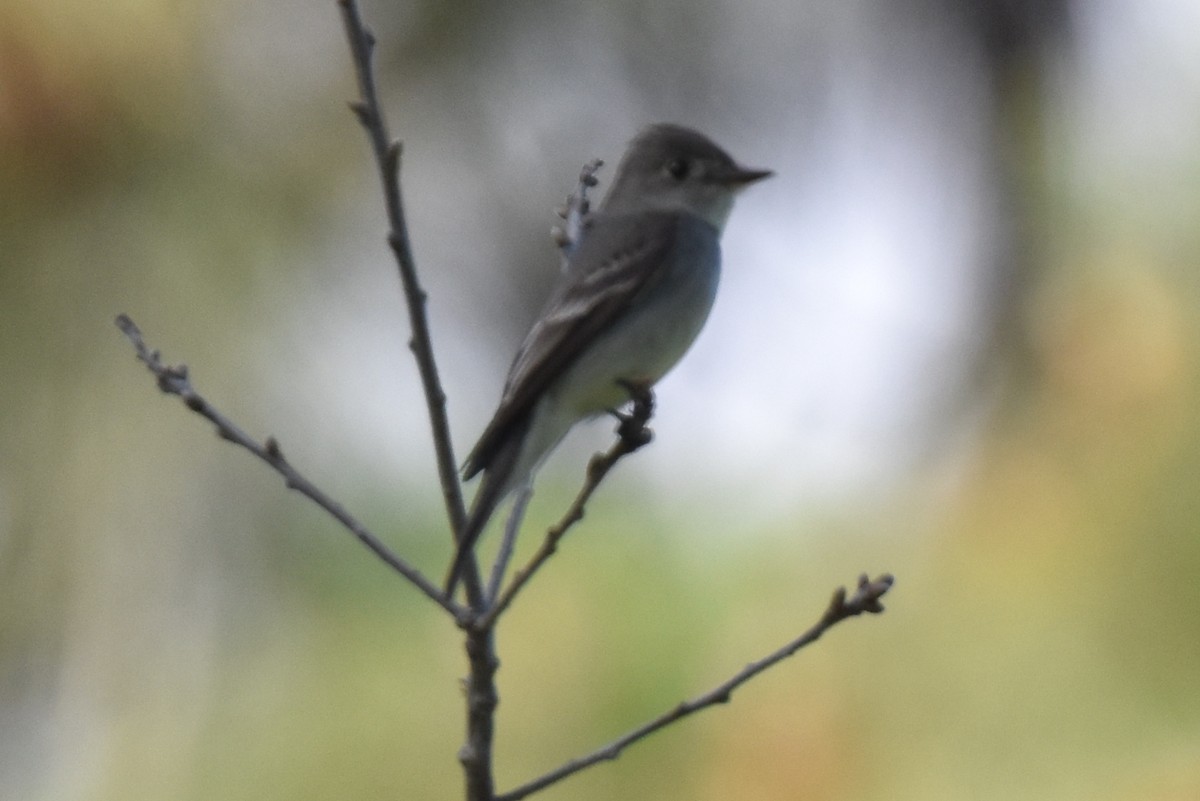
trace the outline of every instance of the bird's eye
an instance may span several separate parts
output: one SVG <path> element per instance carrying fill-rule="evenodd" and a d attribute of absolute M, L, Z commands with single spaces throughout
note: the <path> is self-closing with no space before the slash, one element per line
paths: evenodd
<path fill-rule="evenodd" d="M 681 158 L 677 158 L 669 161 L 664 168 L 667 175 L 676 180 L 682 180 L 689 175 L 690 166 L 686 160 Z"/>

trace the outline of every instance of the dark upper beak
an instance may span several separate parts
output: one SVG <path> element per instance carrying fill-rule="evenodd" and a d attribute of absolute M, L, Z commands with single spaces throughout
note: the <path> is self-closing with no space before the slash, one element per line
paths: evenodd
<path fill-rule="evenodd" d="M 750 169 L 735 165 L 730 169 L 715 177 L 718 182 L 733 189 L 739 189 L 774 175 L 774 171 L 762 169 Z"/>

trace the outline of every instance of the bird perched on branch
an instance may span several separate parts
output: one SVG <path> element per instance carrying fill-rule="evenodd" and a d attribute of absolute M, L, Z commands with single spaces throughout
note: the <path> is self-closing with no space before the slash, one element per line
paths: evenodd
<path fill-rule="evenodd" d="M 579 238 L 548 301 L 519 348 L 510 369 L 497 410 L 463 465 L 464 479 L 483 474 L 446 581 L 447 597 L 453 594 L 465 560 L 497 507 L 510 493 L 529 482 L 540 464 L 575 423 L 617 408 L 628 400 L 631 386 L 646 392 L 678 362 L 700 332 L 713 303 L 720 273 L 719 239 L 738 191 L 773 174 L 767 170 L 743 168 L 706 136 L 683 126 L 660 124 L 648 127 L 630 142 L 600 210 L 587 216 Z"/>

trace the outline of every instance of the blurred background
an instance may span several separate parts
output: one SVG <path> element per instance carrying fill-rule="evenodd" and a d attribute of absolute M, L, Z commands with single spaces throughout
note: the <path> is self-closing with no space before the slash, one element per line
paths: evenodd
<path fill-rule="evenodd" d="M 851 621 L 712 709 L 539 796 L 548 799 L 1063 799 L 1177 801 L 1200 798 L 1200 4 L 1184 0 L 678 1 L 658 3 L 367 3 L 392 132 L 406 143 L 403 186 L 460 459 L 488 419 L 512 354 L 558 269 L 548 227 L 584 160 L 602 156 L 607 179 L 626 140 L 650 121 L 698 126 L 745 163 L 778 172 L 742 197 L 726 232 L 723 286 L 706 332 L 660 388 L 655 444 L 619 465 L 549 568 L 503 620 L 497 765 L 503 790 L 607 741 L 788 641 L 818 617 L 831 591 L 863 571 L 898 575 L 886 616 Z M 454 626 L 321 513 L 155 386 L 111 321 L 125 311 L 211 401 L 257 436 L 276 435 L 293 463 L 435 578 L 451 555 L 403 307 L 366 140 L 345 105 L 356 89 L 335 3 L 21 0 L 0 7 L 0 798 L 25 800 L 458 798 L 464 661 Z M 610 421 L 579 429 L 542 474 L 522 545 L 528 551 L 580 483 L 586 455 L 611 441 Z"/>

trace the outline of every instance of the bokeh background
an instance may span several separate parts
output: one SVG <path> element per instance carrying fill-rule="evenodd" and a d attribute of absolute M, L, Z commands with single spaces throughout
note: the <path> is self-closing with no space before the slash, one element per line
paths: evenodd
<path fill-rule="evenodd" d="M 740 200 L 725 237 L 725 280 L 710 324 L 683 365 L 660 386 L 656 444 L 620 465 L 552 564 L 503 622 L 497 769 L 502 790 L 596 747 L 789 640 L 818 616 L 832 590 L 865 571 L 899 576 L 886 616 L 852 621 L 710 710 L 543 794 L 543 798 L 1186 801 L 1200 798 L 1200 9 L 1192 0 L 807 0 L 681 0 L 661 3 L 367 3 L 392 130 L 407 143 L 403 185 L 460 457 L 488 418 L 511 354 L 556 272 L 551 213 L 589 157 L 614 159 L 639 126 L 664 119 L 703 128 L 745 163 L 778 171 Z M 396 276 L 365 139 L 343 103 L 355 95 L 351 66 L 334 2 L 14 1 L 0 9 L 0 798 L 22 800 L 458 798 L 464 660 L 454 626 L 318 511 L 155 387 L 111 322 L 128 311 L 169 362 L 187 361 L 198 389 L 257 436 L 276 435 L 293 462 L 430 574 L 440 576 L 450 551 Z M 586 455 L 610 441 L 608 422 L 579 430 L 546 469 L 531 510 L 526 550 L 579 484 Z"/>

